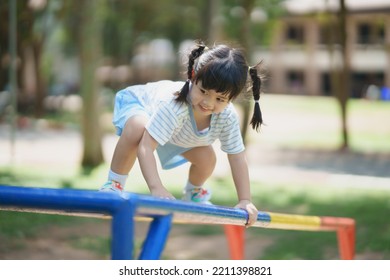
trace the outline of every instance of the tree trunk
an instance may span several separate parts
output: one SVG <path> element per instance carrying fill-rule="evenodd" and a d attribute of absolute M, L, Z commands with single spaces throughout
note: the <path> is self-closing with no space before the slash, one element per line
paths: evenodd
<path fill-rule="evenodd" d="M 43 42 L 39 40 L 33 40 L 32 45 L 34 56 L 35 63 L 34 63 L 36 79 L 35 98 L 35 108 L 34 113 L 36 118 L 42 118 L 45 112 L 44 105 L 44 99 L 47 94 L 46 90 L 47 90 L 45 79 L 41 69 L 42 51 Z"/>
<path fill-rule="evenodd" d="M 201 21 L 203 33 L 204 38 L 206 39 L 206 43 L 211 45 L 218 41 L 222 39 L 223 36 L 222 31 L 221 21 L 219 20 L 220 6 L 220 0 L 212 0 L 210 1 L 205 1 L 204 4 L 201 15 L 202 21 Z"/>
<path fill-rule="evenodd" d="M 345 3 L 345 0 L 340 0 L 340 16 L 339 14 L 341 37 L 341 46 L 342 58 L 343 62 L 342 67 L 340 79 L 340 90 L 337 95 L 341 111 L 342 139 L 341 150 L 347 150 L 349 147 L 349 142 L 347 120 L 347 104 L 349 96 L 350 86 L 350 55 L 349 51 L 350 49 L 348 41 L 347 30 L 347 11 Z"/>
<path fill-rule="evenodd" d="M 79 2 L 80 22 L 80 36 L 79 40 L 81 72 L 81 93 L 83 100 L 82 123 L 83 146 L 84 148 L 82 159 L 82 167 L 87 168 L 92 168 L 97 166 L 103 162 L 103 156 L 101 143 L 102 139 L 102 134 L 99 123 L 100 119 L 99 92 L 99 87 L 98 82 L 95 78 L 95 73 L 98 66 L 98 62 L 101 57 L 101 31 L 99 19 L 99 11 L 103 0 L 86 0 Z"/>
<path fill-rule="evenodd" d="M 250 59 L 252 51 L 251 37 L 250 28 L 250 15 L 253 9 L 255 1 L 253 0 L 245 0 L 242 5 L 246 12 L 246 16 L 242 21 L 240 42 L 242 46 L 245 50 L 247 55 L 248 63 L 251 63 Z M 247 100 L 243 100 L 240 105 L 242 109 L 243 115 L 241 127 L 241 134 L 245 145 L 247 142 L 247 134 L 249 122 L 250 115 L 251 109 L 250 111 L 251 103 Z"/>

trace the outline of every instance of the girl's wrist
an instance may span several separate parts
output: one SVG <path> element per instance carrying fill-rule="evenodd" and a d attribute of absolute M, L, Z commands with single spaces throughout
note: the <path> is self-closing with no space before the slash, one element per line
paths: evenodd
<path fill-rule="evenodd" d="M 164 189 L 165 188 L 161 185 L 149 185 L 149 190 L 152 192 L 158 190 Z"/>
<path fill-rule="evenodd" d="M 248 199 L 244 198 L 246 199 L 239 199 L 239 202 L 247 202 L 252 203 L 251 200 L 252 199 Z"/>

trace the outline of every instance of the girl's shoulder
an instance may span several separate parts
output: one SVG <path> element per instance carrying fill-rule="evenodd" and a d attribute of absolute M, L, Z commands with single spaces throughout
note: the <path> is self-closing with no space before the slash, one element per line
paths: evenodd
<path fill-rule="evenodd" d="M 223 111 L 219 114 L 220 116 L 220 117 L 228 119 L 237 118 L 238 116 L 236 109 L 233 103 L 230 102 Z"/>
<path fill-rule="evenodd" d="M 149 94 L 147 97 L 153 99 L 152 103 L 153 103 L 157 106 L 156 110 L 162 109 L 170 112 L 175 115 L 180 119 L 185 119 L 189 117 L 189 113 L 188 104 L 176 101 L 178 93 L 182 88 L 184 86 L 184 82 L 178 82 L 166 80 L 161 80 L 163 81 L 153 82 L 145 85 L 150 88 L 148 90 Z"/>
<path fill-rule="evenodd" d="M 213 125 L 213 126 L 222 128 L 227 129 L 231 128 L 231 127 L 237 125 L 235 124 L 239 123 L 239 119 L 238 114 L 235 107 L 232 103 L 229 103 L 229 104 L 221 113 L 214 115 L 212 119 Z"/>
<path fill-rule="evenodd" d="M 151 82 L 147 83 L 145 86 L 148 92 L 149 91 L 154 92 L 158 94 L 162 94 L 165 95 L 169 94 L 173 94 L 181 90 L 181 89 L 184 85 L 184 82 L 180 81 L 162 80 L 161 81 Z"/>
<path fill-rule="evenodd" d="M 137 94 L 138 95 L 146 95 L 150 97 L 156 98 L 158 99 L 173 95 L 177 92 L 180 91 L 184 84 L 184 82 L 180 81 L 161 80 L 161 81 L 150 82 L 145 84 L 139 84 L 131 85 L 124 89 L 125 91 L 129 91 Z"/>

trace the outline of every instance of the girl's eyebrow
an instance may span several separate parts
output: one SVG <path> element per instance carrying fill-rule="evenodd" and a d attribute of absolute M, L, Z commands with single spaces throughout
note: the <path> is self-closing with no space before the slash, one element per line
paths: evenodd
<path fill-rule="evenodd" d="M 198 88 L 201 90 L 206 91 L 203 87 L 197 84 Z"/>
<path fill-rule="evenodd" d="M 227 98 L 226 94 L 221 93 L 217 93 L 218 97 L 224 99 L 228 99 L 228 96 Z"/>

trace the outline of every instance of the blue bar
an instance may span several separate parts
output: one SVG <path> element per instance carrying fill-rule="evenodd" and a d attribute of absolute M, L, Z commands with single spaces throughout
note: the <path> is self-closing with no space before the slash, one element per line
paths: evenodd
<path fill-rule="evenodd" d="M 123 198 L 114 193 L 102 193 L 97 191 L 61 189 L 37 188 L 17 187 L 0 185 L 0 205 L 3 206 L 45 210 L 57 210 L 53 212 L 59 214 L 84 213 L 94 213 L 107 214 L 113 216 L 112 225 L 112 238 L 111 253 L 112 259 L 132 259 L 133 247 L 133 240 L 135 204 L 136 198 L 131 195 L 127 195 L 127 198 Z"/>
<path fill-rule="evenodd" d="M 107 214 L 111 214 L 121 207 L 125 200 L 116 194 L 114 193 L 106 193 L 104 194 L 96 191 L 84 190 L 60 189 L 25 187 L 0 185 L 0 205 L 14 207 L 31 208 L 35 209 L 56 210 L 70 212 L 86 212 Z"/>
<path fill-rule="evenodd" d="M 166 216 L 156 217 L 151 223 L 149 227 L 148 233 L 143 245 L 142 251 L 140 255 L 139 259 L 144 260 L 159 260 L 164 248 L 171 228 L 172 222 L 172 215 L 168 215 Z"/>
<path fill-rule="evenodd" d="M 111 256 L 113 260 L 128 260 L 133 259 L 134 243 L 134 218 L 135 210 L 134 203 L 124 203 L 121 208 L 117 210 L 113 216 L 112 227 L 112 233 L 111 248 L 112 256 Z"/>
<path fill-rule="evenodd" d="M 158 259 L 165 245 L 171 226 L 172 221 L 184 219 L 189 223 L 223 224 L 244 225 L 247 219 L 247 214 L 245 210 L 215 205 L 209 205 L 173 200 L 160 199 L 152 196 L 129 193 L 119 196 L 115 193 L 86 190 L 58 189 L 27 187 L 0 185 L 0 210 L 29 211 L 44 213 L 52 213 L 64 215 L 82 214 L 86 216 L 93 214 L 103 214 L 112 216 L 112 259 L 132 259 L 134 248 L 134 216 L 144 216 L 154 218 L 152 223 L 140 257 L 142 259 Z M 267 212 L 259 212 L 257 226 L 266 227 L 272 219 Z"/>
<path fill-rule="evenodd" d="M 173 212 L 176 214 L 180 213 L 189 215 L 193 214 L 198 216 L 201 215 L 208 217 L 217 217 L 221 219 L 228 219 L 230 220 L 229 224 L 244 225 L 246 224 L 248 214 L 245 210 L 236 208 L 220 206 L 221 205 L 209 205 L 189 202 L 178 200 L 159 199 L 149 195 L 141 195 L 137 194 L 137 215 L 153 216 L 152 213 L 157 213 L 160 211 L 165 211 L 160 215 L 169 214 Z M 264 226 L 266 226 L 270 223 L 271 219 L 270 215 L 266 212 L 259 212 L 257 221 Z M 194 217 L 194 222 L 200 221 Z"/>

